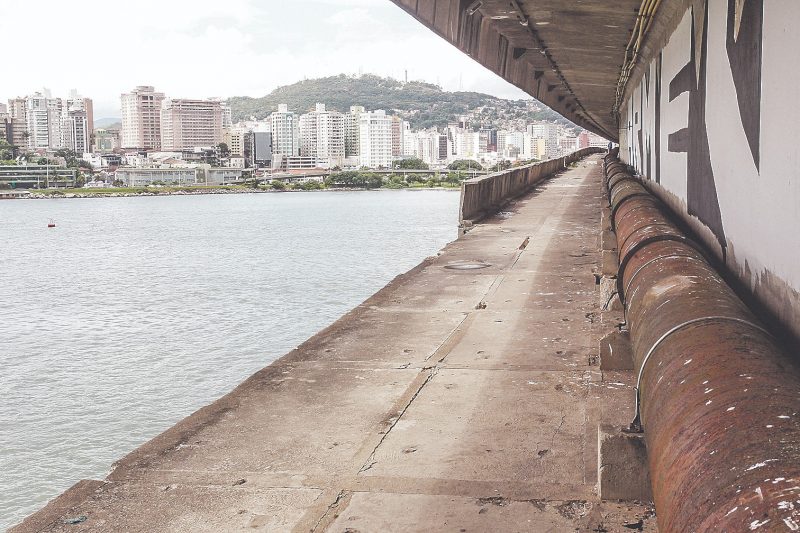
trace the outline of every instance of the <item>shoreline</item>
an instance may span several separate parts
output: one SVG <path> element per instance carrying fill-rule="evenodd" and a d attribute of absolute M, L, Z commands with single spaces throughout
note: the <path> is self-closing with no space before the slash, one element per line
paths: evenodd
<path fill-rule="evenodd" d="M 39 193 L 32 193 L 26 196 L 21 196 L 14 199 L 26 200 L 69 199 L 104 198 L 141 197 L 187 196 L 206 195 L 253 194 L 313 193 L 324 192 L 352 192 L 375 191 L 429 191 L 433 190 L 446 191 L 460 191 L 460 187 L 422 187 L 392 188 L 381 187 L 372 189 L 364 188 L 330 188 L 307 190 L 300 189 L 294 190 L 261 190 L 245 188 L 225 188 L 162 190 L 151 191 L 147 190 L 125 191 L 79 192 L 53 192 L 45 194 Z"/>

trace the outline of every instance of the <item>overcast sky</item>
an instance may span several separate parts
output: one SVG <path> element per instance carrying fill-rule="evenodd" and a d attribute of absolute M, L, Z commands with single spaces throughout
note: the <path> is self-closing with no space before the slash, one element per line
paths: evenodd
<path fill-rule="evenodd" d="M 438 83 L 446 90 L 475 90 L 507 98 L 524 98 L 528 96 L 461 53 L 388 0 L 138 0 L 134 3 L 109 2 L 105 0 L 40 0 L 31 5 L 30 0 L 3 0 L 0 34 L 9 46 L 0 80 L 0 102 L 48 87 L 55 96 L 65 96 L 72 87 L 94 100 L 96 118 L 119 116 L 119 95 L 137 85 L 153 85 L 170 97 L 263 96 L 277 87 L 304 79 L 343 73 L 373 73 L 402 79 L 407 68 L 409 79 Z"/>

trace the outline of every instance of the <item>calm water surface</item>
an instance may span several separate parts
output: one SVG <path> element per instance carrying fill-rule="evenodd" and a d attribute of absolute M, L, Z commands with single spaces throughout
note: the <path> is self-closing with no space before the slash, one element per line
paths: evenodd
<path fill-rule="evenodd" d="M 346 312 L 393 279 L 456 238 L 458 193 L 447 191 L 376 191 L 128 198 L 0 201 L 0 504 L 0 531 L 14 524 L 80 479 L 105 477 L 113 461 L 215 399 Z M 58 228 L 45 227 L 52 217 Z"/>

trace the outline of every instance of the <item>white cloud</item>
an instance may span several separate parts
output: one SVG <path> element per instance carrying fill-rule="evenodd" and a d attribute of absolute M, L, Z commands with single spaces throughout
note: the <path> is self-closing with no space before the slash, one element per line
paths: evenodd
<path fill-rule="evenodd" d="M 114 10 L 103 0 L 40 0 L 37 4 L 35 35 L 30 34 L 32 26 L 18 22 L 30 18 L 29 7 L 20 0 L 10 0 L 0 19 L 0 32 L 6 42 L 25 43 L 17 49 L 23 51 L 0 78 L 0 101 L 47 87 L 59 95 L 74 87 L 95 100 L 96 116 L 119 116 L 119 95 L 136 85 L 149 84 L 171 96 L 196 97 L 244 95 L 262 96 L 276 87 L 307 78 L 344 73 L 370 72 L 402 79 L 407 69 L 410 78 L 437 83 L 450 90 L 475 90 L 506 97 L 522 98 L 526 95 L 471 60 L 387 0 L 309 0 L 304 2 L 249 0 L 227 0 L 223 2 L 199 2 L 187 0 L 137 0 L 136 9 Z"/>

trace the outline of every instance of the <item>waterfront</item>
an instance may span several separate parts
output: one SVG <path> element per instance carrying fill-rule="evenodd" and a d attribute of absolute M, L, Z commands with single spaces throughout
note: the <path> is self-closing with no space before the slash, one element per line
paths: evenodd
<path fill-rule="evenodd" d="M 4 394 L 0 417 L 4 422 L 0 435 L 0 528 L 8 527 L 81 478 L 102 478 L 115 460 L 185 416 L 232 389 L 239 382 L 318 331 L 388 282 L 456 237 L 458 195 L 448 191 L 375 191 L 369 192 L 203 196 L 54 200 L 46 202 L 8 202 L 0 206 L 0 281 L 3 302 L 0 317 L 4 332 L 0 352 L 0 388 Z M 57 221 L 56 229 L 46 229 L 49 217 Z"/>

